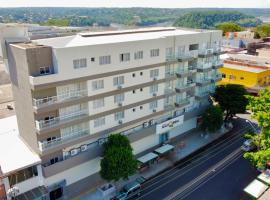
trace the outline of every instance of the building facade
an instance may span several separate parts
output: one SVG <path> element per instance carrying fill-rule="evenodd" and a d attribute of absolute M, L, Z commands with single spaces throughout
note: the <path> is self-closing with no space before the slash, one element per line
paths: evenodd
<path fill-rule="evenodd" d="M 30 148 L 40 156 L 45 187 L 62 188 L 58 191 L 71 197 L 95 182 L 98 178 L 102 148 L 104 142 L 110 133 L 119 133 L 126 135 L 129 139 L 136 155 L 148 149 L 159 145 L 196 127 L 198 115 L 209 105 L 209 94 L 214 92 L 216 81 L 220 80 L 221 76 L 217 70 L 223 65 L 219 57 L 222 52 L 220 47 L 222 35 L 220 31 L 182 30 L 174 28 L 153 28 L 124 31 L 117 31 L 100 33 L 80 34 L 72 36 L 37 40 L 21 43 L 12 43 L 7 48 L 7 53 L 20 135 Z M 181 120 L 176 127 L 172 126 L 168 127 L 166 123 L 176 118 Z"/>

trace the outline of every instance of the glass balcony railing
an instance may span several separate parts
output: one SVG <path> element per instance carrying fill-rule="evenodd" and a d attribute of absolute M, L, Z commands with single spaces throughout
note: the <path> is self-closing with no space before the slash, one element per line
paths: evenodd
<path fill-rule="evenodd" d="M 188 99 L 189 98 L 186 98 L 182 99 L 177 99 L 175 103 L 175 106 L 179 108 L 180 107 L 188 105 L 190 102 Z"/>
<path fill-rule="evenodd" d="M 166 61 L 183 61 L 191 59 L 195 57 L 194 54 L 187 52 L 185 53 L 181 53 L 173 55 L 167 55 L 166 57 Z"/>
<path fill-rule="evenodd" d="M 65 136 L 61 137 L 59 137 L 50 141 L 45 141 L 39 142 L 39 149 L 42 151 L 56 146 L 61 145 L 68 142 L 90 134 L 90 132 L 87 128 L 86 130 L 81 130 L 74 132 L 71 133 Z"/>
<path fill-rule="evenodd" d="M 222 80 L 222 75 L 220 74 L 217 74 L 213 75 L 213 77 L 211 79 L 212 82 L 216 82 Z"/>
<path fill-rule="evenodd" d="M 217 61 L 213 61 L 213 68 L 216 69 L 223 67 L 223 61 L 221 60 L 215 60 Z"/>
<path fill-rule="evenodd" d="M 210 94 L 210 92 L 209 91 L 205 91 L 203 92 L 199 92 L 195 93 L 195 97 L 199 98 L 203 98 L 209 96 Z"/>
<path fill-rule="evenodd" d="M 203 71 L 204 70 L 211 69 L 212 65 L 212 63 L 200 63 L 197 65 L 197 69 Z"/>
<path fill-rule="evenodd" d="M 208 48 L 200 50 L 199 51 L 198 55 L 201 56 L 206 56 L 213 55 L 214 51 L 214 49 L 212 48 Z"/>
<path fill-rule="evenodd" d="M 33 106 L 34 106 L 38 108 L 42 106 L 48 105 L 56 103 L 70 99 L 74 98 L 78 98 L 83 97 L 88 95 L 87 90 L 81 90 L 77 91 L 72 91 L 68 93 L 55 96 L 46 97 L 37 99 L 34 98 L 33 101 Z"/>
<path fill-rule="evenodd" d="M 196 84 L 192 82 L 186 82 L 188 83 L 181 84 L 177 84 L 176 87 L 176 92 L 180 92 L 187 91 L 185 90 L 192 88 L 193 86 L 194 88 Z"/>
<path fill-rule="evenodd" d="M 87 116 L 88 114 L 88 110 L 82 110 L 66 115 L 52 118 L 48 120 L 42 120 L 36 121 L 36 128 L 39 130 L 46 128 L 52 127 L 64 122 L 72 120 L 82 118 L 80 117 Z"/>

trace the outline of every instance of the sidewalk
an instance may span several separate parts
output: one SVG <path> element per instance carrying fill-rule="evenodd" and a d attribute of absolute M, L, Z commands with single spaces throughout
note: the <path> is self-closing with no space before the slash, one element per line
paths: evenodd
<path fill-rule="evenodd" d="M 119 189 L 124 185 L 129 182 L 133 181 L 137 178 L 143 176 L 146 180 L 152 177 L 171 166 L 177 161 L 191 154 L 202 147 L 203 147 L 220 137 L 230 130 L 223 129 L 222 129 L 217 132 L 208 134 L 200 130 L 196 129 L 197 130 L 192 130 L 171 140 L 170 144 L 174 145 L 175 147 L 174 153 L 166 159 L 164 159 L 153 165 L 148 169 L 141 173 L 139 172 L 131 177 L 130 177 L 128 181 L 120 181 L 116 183 L 116 188 Z M 102 200 L 102 197 L 100 193 L 97 189 L 87 192 L 75 200 Z"/>

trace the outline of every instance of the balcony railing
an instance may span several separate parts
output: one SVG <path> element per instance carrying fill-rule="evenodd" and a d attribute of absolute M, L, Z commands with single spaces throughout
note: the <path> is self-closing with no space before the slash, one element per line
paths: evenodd
<path fill-rule="evenodd" d="M 74 98 L 78 98 L 82 97 L 87 96 L 87 90 L 80 90 L 78 91 L 72 91 L 68 93 L 55 96 L 46 97 L 38 99 L 33 99 L 33 106 L 38 107 L 36 108 L 46 105 L 48 105 L 56 103 L 70 99 Z"/>
<path fill-rule="evenodd" d="M 180 99 L 176 100 L 175 105 L 175 106 L 179 108 L 180 107 L 182 107 L 187 105 L 191 102 L 187 99 L 189 98 L 184 98 L 186 99 Z"/>
<path fill-rule="evenodd" d="M 61 137 L 59 137 L 53 140 L 49 141 L 45 141 L 39 142 L 39 149 L 42 151 L 56 146 L 61 145 L 68 142 L 73 140 L 90 134 L 90 132 L 87 128 L 86 130 L 82 130 L 74 132 L 71 133 L 71 134 Z"/>
<path fill-rule="evenodd" d="M 80 117 L 88 115 L 88 110 L 81 110 L 67 115 L 56 117 L 53 118 L 48 120 L 44 120 L 36 121 L 36 128 L 39 130 L 50 127 L 52 127 L 63 122 L 67 121 L 82 118 Z"/>
<path fill-rule="evenodd" d="M 207 49 L 200 50 L 198 54 L 200 56 L 198 57 L 203 57 L 213 55 L 214 51 L 214 49 L 212 48 L 205 48 Z"/>
<path fill-rule="evenodd" d="M 180 62 L 192 59 L 195 57 L 192 53 L 180 53 L 182 54 L 171 55 L 167 55 L 166 57 L 166 61 L 178 61 Z"/>
<path fill-rule="evenodd" d="M 219 60 L 215 61 L 213 63 L 213 68 L 216 69 L 223 67 L 223 61 Z"/>
<path fill-rule="evenodd" d="M 197 70 L 199 71 L 210 70 L 212 66 L 212 63 L 199 63 L 197 66 Z"/>
<path fill-rule="evenodd" d="M 201 92 L 195 93 L 195 97 L 198 98 L 202 98 L 207 97 L 211 94 L 210 93 L 209 91 L 203 91 L 205 92 Z"/>
<path fill-rule="evenodd" d="M 176 92 L 183 92 L 193 87 L 195 87 L 196 84 L 192 82 L 188 82 L 184 84 L 177 84 L 176 87 Z"/>
<path fill-rule="evenodd" d="M 211 78 L 201 78 L 203 79 L 198 79 L 196 80 L 196 84 L 199 86 L 204 85 L 210 83 L 211 83 Z"/>
<path fill-rule="evenodd" d="M 220 74 L 217 74 L 213 75 L 213 77 L 211 79 L 212 82 L 216 82 L 222 80 L 222 75 Z"/>

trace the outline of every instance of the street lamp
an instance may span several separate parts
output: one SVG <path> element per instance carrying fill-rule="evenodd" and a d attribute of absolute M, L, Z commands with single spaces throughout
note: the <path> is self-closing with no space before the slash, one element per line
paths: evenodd
<path fill-rule="evenodd" d="M 259 134 L 260 133 L 258 129 L 247 119 L 245 120 L 248 124 L 249 122 L 249 124 L 253 129 L 255 132 L 255 133 Z"/>

